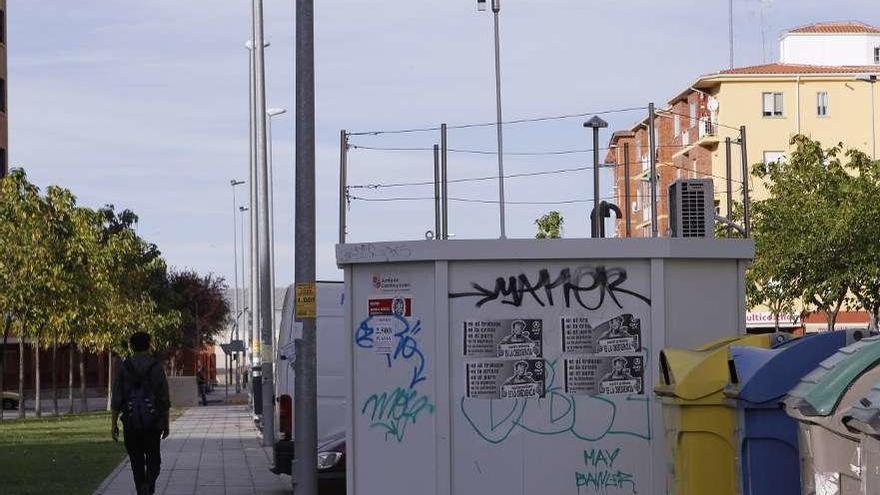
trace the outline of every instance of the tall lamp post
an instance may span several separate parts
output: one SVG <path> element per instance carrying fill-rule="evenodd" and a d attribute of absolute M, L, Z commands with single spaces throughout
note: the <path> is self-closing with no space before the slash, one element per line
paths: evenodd
<path fill-rule="evenodd" d="M 599 223 L 605 221 L 600 211 L 600 181 L 599 148 L 599 133 L 600 129 L 608 127 L 608 123 L 599 117 L 595 116 L 583 124 L 584 127 L 592 129 L 593 145 L 593 208 L 591 216 L 591 237 L 596 238 L 601 237 Z"/>
<path fill-rule="evenodd" d="M 266 111 L 267 120 L 268 160 L 268 184 L 269 206 L 270 242 L 269 260 L 270 270 L 270 277 L 272 290 L 271 299 L 272 316 L 276 315 L 277 303 L 275 296 L 275 251 L 276 247 L 275 243 L 274 234 L 275 225 L 274 218 L 274 150 L 272 134 L 272 118 L 285 114 L 287 110 L 283 108 L 271 108 Z"/>
<path fill-rule="evenodd" d="M 245 215 L 250 209 L 245 206 L 239 206 L 239 213 L 241 253 L 242 299 L 242 304 L 240 318 L 245 330 L 245 336 L 250 335 L 251 328 L 250 317 L 250 309 L 246 295 L 245 283 L 246 277 L 245 248 L 245 227 L 246 220 Z M 239 363 L 239 367 L 245 358 L 247 363 L 245 369 L 249 370 L 250 364 L 253 360 L 251 355 L 245 355 Z M 245 346 L 248 349 L 252 350 L 250 346 Z M 238 373 L 241 374 L 241 369 Z"/>
<path fill-rule="evenodd" d="M 876 111 L 875 106 L 875 84 L 877 81 L 877 74 L 865 74 L 857 76 L 857 80 L 864 81 L 870 84 L 871 100 L 871 117 L 872 149 L 872 159 L 877 160 L 876 149 L 876 119 L 875 115 Z"/>
<path fill-rule="evenodd" d="M 233 240 L 234 262 L 234 281 L 233 304 L 234 308 L 233 333 L 235 341 L 240 339 L 239 325 L 240 307 L 244 307 L 243 294 L 242 295 L 242 306 L 239 305 L 239 290 L 238 267 L 238 234 L 237 217 L 240 214 L 237 212 L 238 206 L 236 198 L 236 187 L 247 182 L 233 179 L 230 182 L 232 191 L 233 201 Z M 237 371 L 235 373 L 235 387 L 236 393 L 240 392 L 240 377 Z M 228 374 L 232 370 L 226 370 Z M 232 368 L 232 362 L 229 367 Z"/>
<path fill-rule="evenodd" d="M 500 239 L 506 239 L 504 172 L 503 161 L 503 123 L 501 80 L 500 43 L 500 18 L 501 0 L 477 0 L 478 11 L 487 11 L 487 1 L 491 1 L 491 7 L 494 19 L 494 42 L 495 64 L 496 108 L 497 157 L 498 161 L 498 175 L 499 197 L 500 221 Z"/>

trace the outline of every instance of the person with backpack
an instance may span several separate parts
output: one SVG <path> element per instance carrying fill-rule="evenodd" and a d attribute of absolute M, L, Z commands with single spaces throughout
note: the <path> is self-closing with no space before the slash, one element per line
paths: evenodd
<path fill-rule="evenodd" d="M 169 414 L 170 404 L 168 384 L 163 368 L 150 354 L 151 337 L 147 333 L 139 332 L 132 335 L 129 342 L 133 355 L 123 361 L 121 366 L 117 367 L 112 388 L 112 425 L 111 434 L 114 441 L 118 441 L 119 431 L 118 421 L 121 415 L 123 426 L 125 447 L 129 457 L 136 489 L 138 495 L 152 495 L 155 491 L 155 486 L 161 467 L 160 440 L 169 437 Z"/>

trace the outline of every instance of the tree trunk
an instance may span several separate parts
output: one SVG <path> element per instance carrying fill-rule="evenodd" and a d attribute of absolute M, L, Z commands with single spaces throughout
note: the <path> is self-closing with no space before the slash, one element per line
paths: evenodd
<path fill-rule="evenodd" d="M 113 354 L 111 349 L 107 354 L 108 358 L 107 361 L 108 361 L 107 398 L 106 409 L 108 412 L 112 410 L 112 386 L 113 378 Z"/>
<path fill-rule="evenodd" d="M 20 401 L 19 405 L 18 416 L 21 419 L 25 418 L 25 404 L 24 387 L 25 371 L 24 358 L 25 354 L 24 335 L 24 324 L 22 324 L 19 336 L 19 383 L 18 392 Z"/>
<path fill-rule="evenodd" d="M 86 362 L 85 349 L 79 349 L 79 360 L 80 396 L 81 412 L 88 412 L 87 391 Z"/>
<path fill-rule="evenodd" d="M 69 344 L 68 353 L 68 407 L 67 414 L 74 414 L 74 386 L 75 348 L 73 340 L 70 340 Z"/>
<path fill-rule="evenodd" d="M 35 340 L 34 347 L 34 378 L 35 400 L 35 412 L 37 417 L 41 417 L 42 413 L 41 387 L 40 360 L 40 351 L 39 346 Z"/>
<path fill-rule="evenodd" d="M 12 322 L 12 318 L 7 316 L 5 324 L 2 346 L 0 349 L 0 396 L 4 390 L 4 387 L 6 363 L 5 359 L 7 351 L 7 344 Z M 3 418 L 2 405 L 2 401 L 0 401 L 0 422 Z"/>
<path fill-rule="evenodd" d="M 52 360 L 52 367 L 51 365 L 52 377 L 51 381 L 53 400 L 53 409 L 55 417 L 59 416 L 58 392 L 57 383 L 57 335 L 53 337 Z"/>

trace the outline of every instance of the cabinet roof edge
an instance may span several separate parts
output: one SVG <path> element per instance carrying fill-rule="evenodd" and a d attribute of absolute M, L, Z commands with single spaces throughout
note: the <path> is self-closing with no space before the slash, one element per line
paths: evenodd
<path fill-rule="evenodd" d="M 751 260 L 754 255 L 754 242 L 749 239 L 671 239 L 667 238 L 647 239 L 566 239 L 546 240 L 524 239 L 490 240 L 433 240 L 341 244 L 336 246 L 336 258 L 338 266 L 388 262 L 496 260 L 597 259 L 714 259 Z"/>

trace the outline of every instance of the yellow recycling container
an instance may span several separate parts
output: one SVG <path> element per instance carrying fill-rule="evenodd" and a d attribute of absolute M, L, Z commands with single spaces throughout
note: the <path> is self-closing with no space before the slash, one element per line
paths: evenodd
<path fill-rule="evenodd" d="M 728 361 L 728 350 L 731 345 L 767 348 L 791 338 L 790 334 L 751 335 L 719 339 L 694 350 L 664 349 L 660 355 L 660 381 L 653 390 L 661 398 L 669 463 L 666 492 L 670 495 L 737 495 L 736 444 L 737 410 L 730 407 L 723 392 L 730 380 Z"/>

